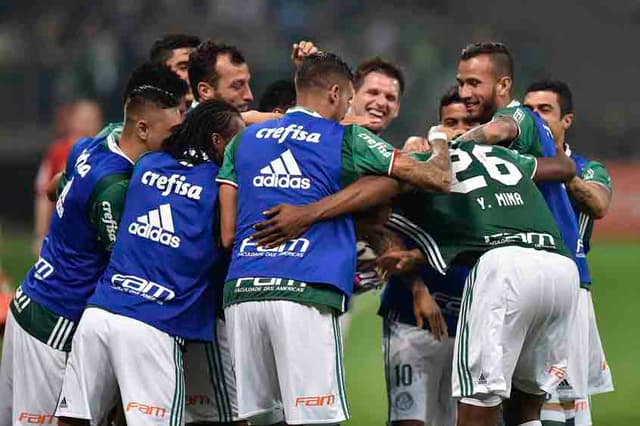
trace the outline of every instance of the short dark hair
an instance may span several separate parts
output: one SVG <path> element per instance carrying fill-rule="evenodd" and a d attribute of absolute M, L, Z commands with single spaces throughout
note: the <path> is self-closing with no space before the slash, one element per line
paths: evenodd
<path fill-rule="evenodd" d="M 211 138 L 212 133 L 218 133 L 226 137 L 231 137 L 235 128 L 231 125 L 235 119 L 241 120 L 240 112 L 232 105 L 221 100 L 211 99 L 198 104 L 198 106 L 189 112 L 183 122 L 168 138 L 163 141 L 162 149 L 175 158 L 186 160 L 194 164 L 211 161 L 216 157 Z"/>
<path fill-rule="evenodd" d="M 294 83 L 290 80 L 277 80 L 269 85 L 260 99 L 258 110 L 262 112 L 272 112 L 276 109 L 286 109 L 295 105 L 296 101 L 296 93 Z"/>
<path fill-rule="evenodd" d="M 185 96 L 188 92 L 188 85 L 167 67 L 154 63 L 146 62 L 134 70 L 126 84 L 123 93 L 123 103 L 132 106 L 142 102 L 151 102 L 162 108 L 168 108 L 177 106 L 181 98 Z"/>
<path fill-rule="evenodd" d="M 456 103 L 463 103 L 463 101 L 459 94 L 458 86 L 450 86 L 443 95 L 440 99 L 439 108 L 439 118 L 442 119 L 442 109 L 447 106 Z"/>
<path fill-rule="evenodd" d="M 479 42 L 470 44 L 462 50 L 460 58 L 462 60 L 467 60 L 485 54 L 490 56 L 495 72 L 498 77 L 508 76 L 514 79 L 513 59 L 506 45 L 498 42 Z"/>
<path fill-rule="evenodd" d="M 562 116 L 574 112 L 572 96 L 571 90 L 565 82 L 557 80 L 540 80 L 532 83 L 528 86 L 525 93 L 540 91 L 547 91 L 555 93 L 557 96 Z"/>
<path fill-rule="evenodd" d="M 154 42 L 149 53 L 149 60 L 152 62 L 164 65 L 167 60 L 172 56 L 174 50 L 184 48 L 196 48 L 201 42 L 200 38 L 194 35 L 182 34 L 168 34 Z"/>
<path fill-rule="evenodd" d="M 353 74 L 347 63 L 342 60 L 338 55 L 327 52 L 319 52 L 305 57 L 304 57 L 301 64 L 296 71 L 295 76 L 295 83 L 296 91 L 313 87 L 325 87 L 332 84 L 348 82 L 353 82 Z"/>
<path fill-rule="evenodd" d="M 191 53 L 189 59 L 189 80 L 194 97 L 199 101 L 199 96 L 197 90 L 198 83 L 203 82 L 207 82 L 216 88 L 219 77 L 216 71 L 216 63 L 219 56 L 224 55 L 229 55 L 232 63 L 237 65 L 246 63 L 245 58 L 237 47 L 229 45 L 215 43 L 213 40 L 207 40 L 196 47 Z"/>
<path fill-rule="evenodd" d="M 400 95 L 403 95 L 405 84 L 404 76 L 400 68 L 390 62 L 386 61 L 380 57 L 377 56 L 372 58 L 365 60 L 358 65 L 354 75 L 354 86 L 355 90 L 359 90 L 363 83 L 366 76 L 372 72 L 377 72 L 385 75 L 398 81 L 400 90 Z"/>

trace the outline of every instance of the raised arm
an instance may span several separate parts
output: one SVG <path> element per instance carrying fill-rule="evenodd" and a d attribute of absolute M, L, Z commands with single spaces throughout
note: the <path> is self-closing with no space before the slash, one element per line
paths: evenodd
<path fill-rule="evenodd" d="M 476 127 L 461 135 L 457 140 L 460 141 L 466 141 L 480 144 L 497 145 L 508 145 L 519 136 L 519 129 L 518 125 L 514 119 L 508 116 L 500 116 L 487 123 Z"/>

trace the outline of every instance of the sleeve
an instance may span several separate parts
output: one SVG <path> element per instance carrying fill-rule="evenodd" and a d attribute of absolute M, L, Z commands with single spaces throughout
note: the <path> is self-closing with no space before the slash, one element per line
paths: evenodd
<path fill-rule="evenodd" d="M 352 176 L 354 180 L 363 175 L 381 175 L 385 176 L 390 175 L 395 155 L 395 148 L 383 139 L 377 136 L 368 130 L 356 125 L 345 126 L 343 145 L 343 167 L 347 173 Z"/>
<path fill-rule="evenodd" d="M 531 114 L 521 107 L 516 107 L 514 108 L 507 108 L 499 110 L 494 114 L 494 118 L 499 117 L 509 117 L 514 120 L 518 127 L 518 135 L 508 147 L 522 154 L 541 155 L 541 149 L 540 144 L 537 139 L 536 125 L 534 119 Z"/>
<path fill-rule="evenodd" d="M 589 161 L 586 166 L 582 168 L 581 178 L 586 182 L 599 184 L 604 187 L 607 191 L 612 192 L 612 187 L 611 178 L 607 170 L 603 164 L 595 161 Z"/>
<path fill-rule="evenodd" d="M 124 208 L 125 201 L 129 180 L 128 178 L 122 178 L 98 190 L 92 197 L 89 207 L 89 218 L 91 223 L 96 227 L 97 233 L 97 239 L 106 251 L 111 251 L 115 243 L 119 224 Z"/>
<path fill-rule="evenodd" d="M 537 159 L 532 155 L 525 155 L 521 154 L 514 150 L 509 150 L 511 161 L 522 171 L 524 175 L 531 179 L 534 177 L 537 169 Z"/>
<path fill-rule="evenodd" d="M 240 139 L 243 133 L 239 133 L 227 145 L 224 152 L 223 164 L 219 170 L 216 180 L 218 183 L 227 184 L 237 187 L 238 186 L 235 168 L 235 160 L 237 148 Z"/>

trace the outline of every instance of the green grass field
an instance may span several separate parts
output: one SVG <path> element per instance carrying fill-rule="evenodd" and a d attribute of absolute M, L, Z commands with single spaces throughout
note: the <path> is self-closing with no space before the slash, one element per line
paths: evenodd
<path fill-rule="evenodd" d="M 590 256 L 590 263 L 595 284 L 593 294 L 601 335 L 614 377 L 616 392 L 593 397 L 594 426 L 640 426 L 640 412 L 635 412 L 635 396 L 640 394 L 640 337 L 637 333 L 638 308 L 640 299 L 640 286 L 637 281 L 640 274 L 640 244 L 624 243 L 597 243 Z M 378 294 L 370 293 L 358 298 L 354 310 L 353 320 L 345 344 L 346 379 L 353 418 L 347 424 L 351 426 L 384 425 L 386 416 L 387 404 L 385 392 L 381 346 L 381 320 L 376 315 Z M 21 234 L 10 233 L 5 235 L 0 246 L 0 258 L 4 269 L 16 282 L 20 281 L 34 259 L 30 254 L 30 241 Z"/>

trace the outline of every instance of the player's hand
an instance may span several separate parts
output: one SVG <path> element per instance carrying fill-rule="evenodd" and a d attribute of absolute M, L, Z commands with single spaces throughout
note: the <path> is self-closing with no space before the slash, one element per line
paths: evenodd
<path fill-rule="evenodd" d="M 448 337 L 447 325 L 439 307 L 422 282 L 418 285 L 414 286 L 413 293 L 413 306 L 414 314 L 418 328 L 423 328 L 425 319 L 427 320 L 431 333 L 435 339 L 439 341 Z"/>
<path fill-rule="evenodd" d="M 412 250 L 393 250 L 387 252 L 378 258 L 378 265 L 380 266 L 391 274 L 407 274 L 414 270 L 417 264 L 421 263 L 419 258 L 423 255 L 416 249 Z"/>
<path fill-rule="evenodd" d="M 276 113 L 272 113 L 262 112 L 255 110 L 249 110 L 251 111 L 242 112 L 241 115 L 242 119 L 247 126 L 264 122 L 269 120 L 281 118 L 283 114 Z"/>
<path fill-rule="evenodd" d="M 446 142 L 453 140 L 465 133 L 465 131 L 461 129 L 456 129 L 440 124 L 433 126 L 429 129 L 427 136 L 428 139 L 431 140 L 432 135 L 439 133 L 446 135 Z"/>
<path fill-rule="evenodd" d="M 292 62 L 295 67 L 299 67 L 302 63 L 303 58 L 319 52 L 319 49 L 315 46 L 313 42 L 309 41 L 302 41 L 293 44 L 292 48 L 291 57 Z"/>
<path fill-rule="evenodd" d="M 427 139 L 422 137 L 416 136 L 410 136 L 405 142 L 403 146 L 402 151 L 406 153 L 416 153 L 430 151 L 431 147 Z"/>
<path fill-rule="evenodd" d="M 257 232 L 252 235 L 251 239 L 256 241 L 257 245 L 269 248 L 277 247 L 289 240 L 296 238 L 308 229 L 312 223 L 312 215 L 309 210 L 309 206 L 296 206 L 285 204 L 280 204 L 262 213 L 267 219 L 254 225 L 254 228 Z"/>

